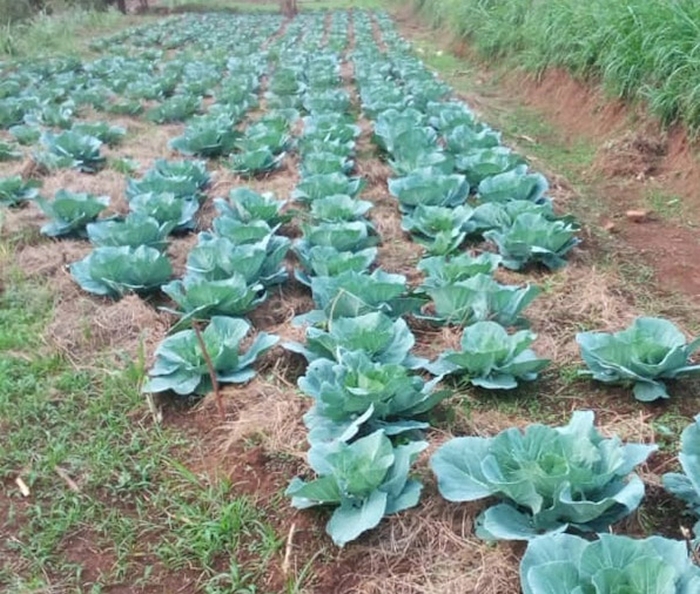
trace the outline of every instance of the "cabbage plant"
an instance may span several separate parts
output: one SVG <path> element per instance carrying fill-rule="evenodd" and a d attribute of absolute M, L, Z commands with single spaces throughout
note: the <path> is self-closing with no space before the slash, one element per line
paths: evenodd
<path fill-rule="evenodd" d="M 266 294 L 263 284 L 248 284 L 241 273 L 234 273 L 231 277 L 219 280 L 209 280 L 201 278 L 186 277 L 181 280 L 175 280 L 162 287 L 163 292 L 171 298 L 180 309 L 173 312 L 183 315 L 183 320 L 194 319 L 207 319 L 218 315 L 236 317 L 243 316 L 265 300 Z"/>
<path fill-rule="evenodd" d="M 262 147 L 243 152 L 239 152 L 232 155 L 228 164 L 229 168 L 236 173 L 242 176 L 251 177 L 269 172 L 279 167 L 284 156 L 284 153 L 276 156 L 273 152 L 266 147 Z"/>
<path fill-rule="evenodd" d="M 368 222 L 362 220 L 358 221 L 329 223 L 325 222 L 314 225 L 302 224 L 303 238 L 297 241 L 295 249 L 300 253 L 305 253 L 314 246 L 332 247 L 339 251 L 358 251 L 378 244 L 377 236 L 372 234 L 373 229 Z"/>
<path fill-rule="evenodd" d="M 312 445 L 318 442 L 340 439 L 344 436 L 364 435 L 381 427 L 389 435 L 428 428 L 430 424 L 414 419 L 427 413 L 439 402 L 451 394 L 447 391 L 434 391 L 440 377 L 427 382 L 420 377 L 410 374 L 407 368 L 399 364 L 373 362 L 369 355 L 361 351 L 340 351 L 339 360 L 319 359 L 313 361 L 298 382 L 301 392 L 314 399 L 314 405 L 303 418 L 309 431 L 308 440 Z"/>
<path fill-rule="evenodd" d="M 84 290 L 97 295 L 118 298 L 129 292 L 146 293 L 157 290 L 172 277 L 172 268 L 169 259 L 157 249 L 145 246 L 135 247 L 122 246 L 118 247 L 97 247 L 86 258 L 70 265 L 70 271 L 75 280 Z"/>
<path fill-rule="evenodd" d="M 491 275 L 498 267 L 502 258 L 495 254 L 485 252 L 477 256 L 466 252 L 451 256 L 434 256 L 421 259 L 416 268 L 424 273 L 425 277 L 421 288 L 437 287 L 454 283 L 465 280 L 479 274 Z"/>
<path fill-rule="evenodd" d="M 158 105 L 150 109 L 146 114 L 146 118 L 154 123 L 161 124 L 184 121 L 197 112 L 200 108 L 200 98 L 188 95 L 176 95 L 167 99 Z"/>
<path fill-rule="evenodd" d="M 685 428 L 681 436 L 681 446 L 678 458 L 684 473 L 666 473 L 662 478 L 665 489 L 685 502 L 694 516 L 700 517 L 700 415 L 695 417 L 694 423 Z M 700 539 L 700 521 L 697 521 L 693 529 L 696 537 Z"/>
<path fill-rule="evenodd" d="M 22 154 L 16 146 L 4 141 L 0 140 L 0 162 L 18 160 L 22 158 Z"/>
<path fill-rule="evenodd" d="M 164 223 L 160 223 L 155 219 L 144 214 L 132 212 L 123 219 L 110 219 L 89 223 L 86 228 L 88 239 L 96 246 L 125 246 L 136 247 L 142 244 L 163 251 L 168 245 L 167 237 L 175 226 L 175 222 L 171 221 Z"/>
<path fill-rule="evenodd" d="M 292 497 L 292 505 L 299 509 L 322 505 L 336 507 L 325 528 L 336 545 L 343 546 L 377 525 L 385 515 L 390 515 L 417 505 L 422 486 L 418 481 L 408 478 L 410 467 L 417 457 L 427 446 L 427 442 L 415 441 L 394 447 L 384 432 L 379 430 L 350 444 L 343 441 L 320 445 L 309 450 L 308 461 L 318 478 L 307 482 L 297 478 L 293 479 L 286 491 L 286 495 Z"/>
<path fill-rule="evenodd" d="M 320 277 L 324 276 L 333 277 L 347 271 L 360 272 L 367 272 L 377 258 L 378 250 L 374 247 L 366 248 L 355 252 L 351 251 L 341 251 L 329 246 L 310 246 L 298 243 L 295 247 L 295 252 L 303 270 L 297 269 L 294 276 L 303 284 L 311 287 L 311 277 Z"/>
<path fill-rule="evenodd" d="M 469 192 L 469 185 L 463 176 L 457 174 L 443 175 L 429 168 L 419 169 L 404 177 L 391 179 L 388 180 L 388 188 L 391 194 L 398 199 L 400 209 L 404 212 L 409 212 L 419 205 L 431 206 L 455 207 L 464 204 Z"/>
<path fill-rule="evenodd" d="M 471 125 L 461 124 L 450 129 L 445 136 L 446 147 L 448 151 L 454 154 L 461 154 L 476 149 L 480 149 L 493 148 L 499 146 L 501 142 L 501 134 L 487 127 L 476 128 Z"/>
<path fill-rule="evenodd" d="M 417 310 L 424 301 L 420 298 L 409 295 L 405 276 L 387 273 L 380 268 L 369 274 L 348 271 L 333 277 L 316 277 L 311 279 L 312 296 L 318 309 L 294 318 L 296 324 L 309 323 L 314 324 L 341 317 L 354 317 L 374 311 L 381 311 L 395 318 L 401 315 Z"/>
<path fill-rule="evenodd" d="M 419 205 L 411 213 L 404 216 L 402 220 L 402 229 L 411 233 L 416 242 L 426 247 L 429 254 L 444 255 L 455 252 L 464 241 L 470 229 L 469 220 L 474 211 L 468 206 L 458 206 L 453 208 Z"/>
<path fill-rule="evenodd" d="M 488 202 L 475 207 L 472 219 L 475 231 L 482 232 L 493 230 L 505 231 L 513 227 L 515 220 L 523 214 L 538 214 L 551 221 L 558 220 L 573 225 L 574 221 L 572 217 L 558 217 L 554 214 L 551 204 L 546 202 L 540 204 L 525 200 L 513 200 L 504 202 Z"/>
<path fill-rule="evenodd" d="M 113 125 L 103 122 L 81 122 L 73 124 L 71 130 L 82 135 L 87 135 L 92 136 L 111 147 L 119 145 L 126 135 L 126 129 L 120 126 Z"/>
<path fill-rule="evenodd" d="M 507 172 L 488 177 L 480 182 L 477 192 L 478 199 L 482 202 L 505 202 L 515 200 L 522 200 L 540 204 L 547 200 L 545 196 L 549 188 L 548 182 L 544 176 L 538 173 L 528 173 L 527 165 L 522 164 Z"/>
<path fill-rule="evenodd" d="M 543 536 L 529 542 L 520 566 L 521 586 L 524 594 L 549 594 L 557 592 L 585 593 L 654 594 L 690 594 L 700 591 L 700 570 L 689 557 L 686 543 L 655 536 L 639 539 L 613 534 L 599 534 L 598 539 L 592 542 L 576 536 L 567 534 Z"/>
<path fill-rule="evenodd" d="M 245 222 L 238 219 L 227 216 L 219 216 L 212 221 L 212 227 L 215 233 L 220 236 L 228 239 L 236 245 L 252 243 L 257 243 L 272 235 L 273 237 L 277 227 L 271 227 L 265 221 L 259 220 Z"/>
<path fill-rule="evenodd" d="M 355 198 L 361 191 L 365 187 L 366 183 L 363 178 L 351 178 L 346 176 L 341 173 L 335 173 L 323 174 L 308 176 L 300 181 L 291 195 L 292 199 L 297 201 L 310 203 L 320 198 L 335 195 L 348 195 Z"/>
<path fill-rule="evenodd" d="M 626 329 L 616 333 L 594 332 L 585 332 L 576 334 L 576 340 L 588 369 L 581 371 L 581 375 L 589 376 L 598 381 L 609 383 L 633 385 L 633 392 L 636 399 L 645 402 L 669 397 L 664 380 L 700 373 L 700 366 L 689 362 L 691 356 L 700 346 L 700 337 L 687 344 L 684 334 L 667 319 L 649 317 L 639 317 Z"/>
<path fill-rule="evenodd" d="M 29 180 L 25 181 L 19 174 L 14 176 L 0 178 L 0 205 L 11 207 L 19 206 L 28 201 L 33 200 L 39 197 L 39 189 L 42 184 L 37 180 Z"/>
<path fill-rule="evenodd" d="M 195 216 L 199 208 L 199 202 L 195 200 L 189 200 L 176 197 L 174 193 L 150 193 L 134 195 L 129 201 L 130 212 L 155 219 L 161 225 L 174 223 L 173 232 L 178 232 L 192 230 L 195 226 Z"/>
<path fill-rule="evenodd" d="M 347 195 L 331 195 L 311 202 L 310 215 L 313 220 L 321 222 L 335 222 L 354 221 L 363 218 L 373 206 L 371 202 L 357 199 Z"/>
<path fill-rule="evenodd" d="M 468 325 L 477 321 L 492 320 L 506 327 L 525 324 L 520 314 L 534 299 L 540 292 L 539 287 L 532 285 L 522 287 L 515 285 L 502 285 L 486 274 L 478 274 L 463 281 L 459 281 L 434 287 L 428 287 L 424 290 L 432 298 L 434 313 L 421 315 L 424 318 L 442 324 Z"/>
<path fill-rule="evenodd" d="M 157 160 L 154 167 L 148 171 L 140 180 L 128 179 L 126 191 L 126 195 L 129 200 L 138 195 L 145 194 L 171 194 L 180 199 L 200 201 L 204 196 L 202 191 L 209 183 L 211 178 L 204 163 L 200 161 L 175 161 Z"/>
<path fill-rule="evenodd" d="M 494 229 L 483 234 L 484 238 L 495 243 L 502 257 L 502 266 L 514 270 L 520 270 L 529 263 L 540 262 L 551 270 L 555 270 L 566 265 L 565 255 L 581 241 L 575 236 L 578 226 L 562 220 L 549 220 L 541 214 L 533 213 L 523 213 L 516 218 L 509 229 L 501 231 Z"/>
<path fill-rule="evenodd" d="M 188 329 L 176 333 L 166 338 L 155 350 L 155 363 L 149 371 L 149 378 L 143 386 L 142 391 L 148 393 L 171 391 L 180 395 L 205 394 L 213 389 L 208 365 L 199 341 L 194 330 Z M 243 319 L 218 316 L 214 316 L 201 334 L 202 339 L 219 383 L 244 383 L 253 378 L 256 374 L 252 366 L 258 357 L 274 346 L 279 337 L 259 332 L 244 354 L 240 345 L 252 327 Z"/>
<path fill-rule="evenodd" d="M 95 137 L 70 130 L 56 134 L 45 132 L 42 136 L 42 143 L 49 153 L 36 154 L 35 159 L 41 164 L 46 166 L 50 169 L 56 168 L 71 167 L 87 173 L 95 173 L 104 167 L 106 159 L 100 152 L 102 142 Z"/>
<path fill-rule="evenodd" d="M 509 148 L 501 146 L 479 149 L 472 149 L 456 156 L 456 170 L 466 176 L 467 180 L 472 187 L 476 187 L 486 178 L 507 172 L 524 163 L 523 158 L 512 152 Z"/>
<path fill-rule="evenodd" d="M 230 190 L 228 202 L 222 199 L 214 199 L 215 207 L 221 216 L 225 216 L 245 222 L 256 221 L 264 221 L 271 226 L 275 226 L 290 220 L 292 216 L 281 212 L 286 205 L 286 201 L 279 200 L 271 193 L 260 194 L 247 187 L 242 187 Z"/>
<path fill-rule="evenodd" d="M 51 220 L 41 228 L 41 233 L 51 237 L 84 236 L 87 224 L 97 219 L 100 213 L 109 206 L 109 196 L 96 196 L 86 193 L 78 193 L 63 189 L 56 192 L 54 199 L 50 201 L 37 197 L 36 201 L 40 208 Z"/>
<path fill-rule="evenodd" d="M 189 123 L 183 134 L 170 140 L 169 144 L 171 148 L 185 155 L 194 155 L 211 158 L 227 155 L 233 151 L 236 142 L 241 135 L 235 128 L 235 123 L 230 117 L 224 116 L 213 117 L 209 116 L 205 116 Z"/>
<path fill-rule="evenodd" d="M 329 322 L 326 329 L 309 326 L 306 330 L 306 339 L 304 344 L 293 342 L 282 344 L 286 349 L 302 354 L 310 363 L 318 359 L 327 359 L 333 361 L 340 361 L 342 351 L 362 351 L 372 362 L 401 365 L 408 368 L 418 368 L 426 362 L 414 356 L 410 352 L 415 343 L 415 338 L 405 321 L 401 318 L 393 319 L 382 312 L 371 312 L 360 316 L 348 318 L 338 318 Z"/>
<path fill-rule="evenodd" d="M 435 375 L 452 375 L 464 377 L 474 385 L 487 389 L 513 389 L 517 387 L 518 380 L 531 381 L 536 379 L 538 373 L 551 362 L 546 359 L 540 359 L 529 347 L 536 337 L 533 333 L 523 330 L 510 335 L 501 325 L 490 321 L 480 321 L 469 326 L 463 331 L 460 351 L 450 350 L 442 353 L 437 360 L 428 366 L 429 371 Z"/>
<path fill-rule="evenodd" d="M 530 425 L 523 431 L 512 427 L 492 437 L 465 437 L 455 438 L 442 445 L 431 458 L 431 466 L 437 478 L 439 491 L 446 500 L 458 502 L 494 497 L 503 501 L 485 510 L 477 519 L 476 535 L 487 540 L 501 539 L 530 540 L 540 534 L 564 532 L 569 529 L 602 532 L 637 508 L 644 494 L 644 483 L 631 471 L 657 449 L 655 445 L 624 444 L 616 437 L 604 439 L 594 427 L 593 411 L 575 411 L 568 425 L 554 428 L 538 424 Z"/>
<path fill-rule="evenodd" d="M 288 238 L 269 235 L 258 242 L 237 245 L 227 238 L 214 236 L 208 233 L 200 233 L 198 244 L 190 250 L 187 260 L 187 278 L 199 278 L 209 280 L 222 280 L 230 277 L 237 273 L 241 274 L 248 284 L 259 283 L 266 286 L 283 283 L 287 278 L 287 272 L 282 262 L 290 246 Z"/>
<path fill-rule="evenodd" d="M 309 153 L 305 154 L 300 166 L 300 173 L 302 178 L 317 175 L 339 173 L 346 175 L 350 173 L 354 166 L 354 161 L 343 155 L 338 155 L 327 151 L 321 152 Z"/>

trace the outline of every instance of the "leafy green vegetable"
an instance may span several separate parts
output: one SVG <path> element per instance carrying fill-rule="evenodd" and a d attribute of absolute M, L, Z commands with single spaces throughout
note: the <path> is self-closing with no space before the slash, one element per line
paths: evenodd
<path fill-rule="evenodd" d="M 357 196 L 366 184 L 364 178 L 349 178 L 341 173 L 337 173 L 324 174 L 309 176 L 301 180 L 292 193 L 292 199 L 301 202 L 312 202 L 320 198 L 335 195 L 348 195 L 353 197 Z"/>
<path fill-rule="evenodd" d="M 126 129 L 120 126 L 112 125 L 102 122 L 83 122 L 73 124 L 71 130 L 79 134 L 92 136 L 98 139 L 102 142 L 110 146 L 115 146 L 121 143 L 126 134 Z"/>
<path fill-rule="evenodd" d="M 157 106 L 150 109 L 146 114 L 146 118 L 150 121 L 160 124 L 184 121 L 197 112 L 200 108 L 200 98 L 188 95 L 177 95 L 167 99 Z"/>
<path fill-rule="evenodd" d="M 470 125 L 462 124 L 454 127 L 445 135 L 446 146 L 448 151 L 454 154 L 461 154 L 476 149 L 482 149 L 493 148 L 499 146 L 501 142 L 501 134 L 487 127 L 476 129 Z"/>
<path fill-rule="evenodd" d="M 95 173 L 104 167 L 106 159 L 100 152 L 102 142 L 96 137 L 69 130 L 56 135 L 47 131 L 42 136 L 42 144 L 48 149 L 49 153 L 35 155 L 36 160 L 50 169 L 66 167 L 72 167 L 87 173 Z"/>
<path fill-rule="evenodd" d="M 341 350 L 337 355 L 339 360 L 317 359 L 310 364 L 305 375 L 299 379 L 298 384 L 303 393 L 314 399 L 314 405 L 303 418 L 309 431 L 308 440 L 312 445 L 367 434 L 382 428 L 389 436 L 429 427 L 428 423 L 414 419 L 428 412 L 443 399 L 451 394 L 447 391 L 433 391 L 440 377 L 426 383 L 420 376 L 410 375 L 406 367 L 400 364 L 373 362 L 367 353 L 360 351 L 350 352 Z"/>
<path fill-rule="evenodd" d="M 489 321 L 481 321 L 468 326 L 463 332 L 460 351 L 450 350 L 442 353 L 437 360 L 428 366 L 428 370 L 436 376 L 453 375 L 465 376 L 474 385 L 488 389 L 515 389 L 519 380 L 531 381 L 537 378 L 537 373 L 549 364 L 549 360 L 539 358 L 529 347 L 536 337 L 531 331 L 523 330 L 511 335 L 499 324 Z"/>
<path fill-rule="evenodd" d="M 177 161 L 157 160 L 153 168 L 146 172 L 143 178 L 139 180 L 131 179 L 127 181 L 126 195 L 128 199 L 141 194 L 172 194 L 177 198 L 198 201 L 203 198 L 202 190 L 209 184 L 211 177 L 203 161 Z"/>
<path fill-rule="evenodd" d="M 70 271 L 76 281 L 84 290 L 94 294 L 118 298 L 129 292 L 145 293 L 157 290 L 172 277 L 172 268 L 169 259 L 157 249 L 144 246 L 133 248 L 126 246 L 118 247 L 98 247 L 81 261 L 71 264 Z"/>
<path fill-rule="evenodd" d="M 360 219 L 365 216 L 372 207 L 372 203 L 368 201 L 356 199 L 346 195 L 331 195 L 326 197 L 318 199 L 311 203 L 310 214 L 312 219 L 323 222 L 332 222 L 354 221 Z"/>
<path fill-rule="evenodd" d="M 237 245 L 249 243 L 256 243 L 275 233 L 276 228 L 270 227 L 265 221 L 259 220 L 246 222 L 227 216 L 219 216 L 213 220 L 212 225 L 214 232 L 218 235 L 230 239 L 233 243 Z"/>
<path fill-rule="evenodd" d="M 325 222 L 312 226 L 305 224 L 301 225 L 304 236 L 303 239 L 297 241 L 296 246 L 298 253 L 304 253 L 314 246 L 332 247 L 339 251 L 359 251 L 375 245 L 378 241 L 376 236 L 371 234 L 372 227 L 365 221 L 330 223 Z"/>
<path fill-rule="evenodd" d="M 429 254 L 444 255 L 456 251 L 463 242 L 471 228 L 469 224 L 473 211 L 469 206 L 458 206 L 453 208 L 434 206 L 419 205 L 409 214 L 403 216 L 402 223 L 402 229 L 411 233 L 415 241 L 425 246 Z"/>
<path fill-rule="evenodd" d="M 40 127 L 36 125 L 26 125 L 22 124 L 10 128 L 9 131 L 18 143 L 25 146 L 32 145 L 38 142 L 41 137 L 42 131 Z"/>
<path fill-rule="evenodd" d="M 522 325 L 523 321 L 520 315 L 523 309 L 541 292 L 537 286 L 529 285 L 522 287 L 515 285 L 502 285 L 486 274 L 477 274 L 467 279 L 434 287 L 426 287 L 426 293 L 433 299 L 434 315 L 425 315 L 421 317 L 443 324 L 467 325 L 477 321 L 492 320 L 504 326 Z"/>
<path fill-rule="evenodd" d="M 414 506 L 418 503 L 422 486 L 419 482 L 408 478 L 409 466 L 427 446 L 426 442 L 412 442 L 395 447 L 383 431 L 377 431 L 350 444 L 340 441 L 315 447 L 308 454 L 309 464 L 319 477 L 309 482 L 296 478 L 289 485 L 285 495 L 292 496 L 292 506 L 302 509 L 318 505 L 337 505 L 326 527 L 326 531 L 337 545 L 342 546 L 358 537 L 362 533 L 378 525 L 383 517 Z"/>
<path fill-rule="evenodd" d="M 538 214 L 551 221 L 559 220 L 572 225 L 574 221 L 572 217 L 558 217 L 554 214 L 551 204 L 547 203 L 538 204 L 525 200 L 513 200 L 505 202 L 490 202 L 479 205 L 474 210 L 472 221 L 476 231 L 483 232 L 491 230 L 497 230 L 504 232 L 512 227 L 516 219 L 523 214 Z"/>
<path fill-rule="evenodd" d="M 539 173 L 527 173 L 527 165 L 522 164 L 509 171 L 485 178 L 479 183 L 477 195 L 481 202 L 504 202 L 514 200 L 523 200 L 535 203 L 542 203 L 546 200 L 545 196 L 549 188 L 546 178 Z"/>
<path fill-rule="evenodd" d="M 497 268 L 502 258 L 495 254 L 485 252 L 477 256 L 466 252 L 453 256 L 434 256 L 421 259 L 416 267 L 426 275 L 422 288 L 433 288 L 454 283 L 465 280 L 479 274 L 491 275 Z"/>
<path fill-rule="evenodd" d="M 668 320 L 650 317 L 639 317 L 626 329 L 617 333 L 587 332 L 576 334 L 576 340 L 588 369 L 579 373 L 605 383 L 632 384 L 635 399 L 646 402 L 669 397 L 663 380 L 676 378 L 685 375 L 700 373 L 700 365 L 689 364 L 690 357 L 700 346 L 700 337 L 686 344 L 686 339 L 682 332 Z"/>
<path fill-rule="evenodd" d="M 465 201 L 469 192 L 469 187 L 463 175 L 442 175 L 429 168 L 425 168 L 414 171 L 408 176 L 388 180 L 388 188 L 391 194 L 399 200 L 400 209 L 404 212 L 408 212 L 420 205 L 429 206 L 435 206 L 454 207 L 462 205 Z"/>
<path fill-rule="evenodd" d="M 0 162 L 22 159 L 22 155 L 21 151 L 17 150 L 17 147 L 7 142 L 0 140 Z"/>
<path fill-rule="evenodd" d="M 354 161 L 343 155 L 338 155 L 331 152 L 317 152 L 305 154 L 300 167 L 300 173 L 302 178 L 311 176 L 327 174 L 340 173 L 345 175 L 350 173 L 354 166 Z"/>
<path fill-rule="evenodd" d="M 193 229 L 195 225 L 194 217 L 199 209 L 199 204 L 197 200 L 190 200 L 179 198 L 171 193 L 152 193 L 134 195 L 129 201 L 129 207 L 132 212 L 153 218 L 161 225 L 174 222 L 173 232 L 185 231 Z"/>
<path fill-rule="evenodd" d="M 167 237 L 177 224 L 173 221 L 161 223 L 157 220 L 143 213 L 133 212 L 123 219 L 104 220 L 88 224 L 86 229 L 89 240 L 96 246 L 125 246 L 136 247 L 144 245 L 158 249 L 162 251 L 167 247 Z"/>
<path fill-rule="evenodd" d="M 639 504 L 644 494 L 644 483 L 631 471 L 657 449 L 655 445 L 622 444 L 618 438 L 604 439 L 593 426 L 594 414 L 590 411 L 575 411 L 568 426 L 554 428 L 538 424 L 528 426 L 524 431 L 514 428 L 508 429 L 491 438 L 475 437 L 454 438 L 440 447 L 431 459 L 431 466 L 436 475 L 440 494 L 450 501 L 472 501 L 493 496 L 505 501 L 485 510 L 477 520 L 477 535 L 487 540 L 498 539 L 530 540 L 539 534 L 562 532 L 570 528 L 583 531 L 606 531 L 610 525 L 633 512 Z"/>
<path fill-rule="evenodd" d="M 251 177 L 268 172 L 279 167 L 285 154 L 276 155 L 267 147 L 262 147 L 252 150 L 233 154 L 228 164 L 229 168 L 236 173 L 243 176 Z"/>
<path fill-rule="evenodd" d="M 189 329 L 178 332 L 166 338 L 155 351 L 155 362 L 149 373 L 149 379 L 144 385 L 141 391 L 148 393 L 172 391 L 180 395 L 205 394 L 213 389 L 206 359 L 194 330 Z M 257 358 L 277 343 L 278 337 L 259 332 L 245 354 L 241 352 L 241 343 L 252 327 L 243 319 L 218 316 L 213 316 L 201 336 L 214 369 L 217 381 L 221 383 L 244 383 L 256 376 L 252 366 Z"/>
<path fill-rule="evenodd" d="M 409 354 L 415 343 L 415 339 L 403 318 L 394 319 L 380 312 L 372 312 L 367 314 L 351 318 L 338 318 L 329 322 L 327 330 L 311 326 L 306 329 L 306 344 L 291 342 L 282 345 L 289 350 L 302 354 L 310 363 L 321 358 L 339 362 L 342 351 L 362 351 L 372 362 L 401 365 L 410 368 L 416 368 L 424 364 L 424 361 Z"/>
<path fill-rule="evenodd" d="M 576 536 L 565 534 L 541 536 L 529 543 L 520 565 L 521 584 L 524 594 L 548 594 L 556 592 L 628 594 L 690 594 L 700 590 L 700 569 L 689 559 L 686 543 L 655 536 L 639 540 L 612 534 L 599 534 L 597 541 L 591 542 Z"/>
<path fill-rule="evenodd" d="M 246 187 L 232 189 L 229 194 L 229 202 L 216 198 L 214 202 L 217 210 L 221 215 L 245 222 L 258 221 L 264 221 L 272 227 L 291 220 L 291 215 L 283 214 L 282 211 L 287 202 L 279 200 L 271 193 L 260 194 Z"/>
<path fill-rule="evenodd" d="M 234 273 L 230 278 L 219 280 L 209 280 L 198 278 L 187 278 L 173 281 L 162 287 L 163 292 L 169 296 L 179 307 L 179 313 L 184 315 L 183 319 L 207 319 L 218 315 L 235 317 L 244 315 L 266 299 L 266 293 L 262 284 L 248 285 L 244 276 L 239 273 Z"/>
<path fill-rule="evenodd" d="M 581 241 L 575 235 L 578 227 L 562 220 L 551 221 L 541 214 L 525 212 L 516 217 L 511 227 L 504 231 L 492 230 L 484 233 L 484 238 L 495 243 L 502 257 L 502 266 L 514 270 L 519 270 L 532 262 L 540 262 L 550 269 L 555 270 L 566 265 L 565 255 Z"/>
<path fill-rule="evenodd" d="M 684 473 L 665 473 L 662 478 L 665 489 L 685 502 L 690 510 L 696 517 L 700 517 L 700 415 L 696 415 L 694 422 L 683 430 L 681 437 L 681 446 L 678 458 Z M 694 530 L 696 538 L 700 538 L 700 520 L 695 523 Z"/>
<path fill-rule="evenodd" d="M 30 180 L 24 181 L 20 174 L 13 176 L 0 178 L 0 205 L 14 207 L 22 205 L 24 202 L 38 198 L 39 194 L 38 189 L 42 185 L 40 181 L 36 180 Z"/>
<path fill-rule="evenodd" d="M 347 271 L 366 272 L 376 259 L 378 252 L 377 248 L 372 247 L 357 251 L 341 251 L 329 246 L 313 246 L 297 243 L 294 250 L 304 270 L 297 269 L 295 276 L 303 284 L 310 286 L 311 282 L 310 276 L 336 276 Z"/>
<path fill-rule="evenodd" d="M 485 179 L 514 169 L 518 166 L 523 164 L 523 159 L 504 146 L 492 147 L 494 148 L 476 149 L 470 150 L 457 156 L 456 161 L 456 169 L 465 175 L 471 187 L 476 187 Z"/>
<path fill-rule="evenodd" d="M 333 277 L 316 277 L 311 279 L 311 285 L 314 302 L 319 309 L 295 318 L 295 323 L 317 323 L 341 317 L 354 317 L 375 311 L 381 311 L 393 317 L 397 317 L 406 313 L 416 311 L 423 302 L 421 298 L 409 295 L 405 276 L 387 273 L 378 268 L 369 275 L 350 271 L 345 272 Z"/>
<path fill-rule="evenodd" d="M 54 199 L 51 202 L 37 196 L 36 202 L 44 213 L 52 220 L 41 227 L 41 233 L 52 237 L 67 236 L 85 236 L 86 225 L 97 219 L 100 213 L 109 206 L 109 196 L 96 196 L 86 193 L 77 193 L 62 189 L 56 192 Z"/>
<path fill-rule="evenodd" d="M 186 155 L 194 155 L 212 158 L 231 153 L 234 148 L 236 140 L 240 137 L 240 133 L 235 130 L 233 121 L 224 115 L 216 118 L 209 118 L 205 117 L 191 124 L 184 130 L 184 135 L 173 138 L 169 143 L 170 147 Z"/>
<path fill-rule="evenodd" d="M 190 252 L 187 259 L 188 278 L 199 278 L 209 280 L 221 280 L 229 278 L 236 273 L 241 274 L 248 284 L 259 283 L 266 286 L 283 283 L 288 276 L 282 262 L 289 248 L 290 241 L 286 238 L 269 235 L 258 242 L 237 245 L 225 237 L 219 237 L 206 233 L 200 233 L 199 242 Z"/>

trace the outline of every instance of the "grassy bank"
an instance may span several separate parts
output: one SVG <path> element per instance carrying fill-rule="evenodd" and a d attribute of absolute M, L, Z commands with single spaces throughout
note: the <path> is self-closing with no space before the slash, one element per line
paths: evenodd
<path fill-rule="evenodd" d="M 564 67 L 577 77 L 599 78 L 607 91 L 629 100 L 646 100 L 652 113 L 666 123 L 681 121 L 696 133 L 700 127 L 700 87 L 697 82 L 700 71 L 700 46 L 697 42 L 700 31 L 700 4 L 689 0 L 675 0 L 661 3 L 650 0 L 630 0 L 625 2 L 562 0 L 553 3 L 534 0 L 413 0 L 433 24 L 450 28 L 452 33 L 467 40 L 485 58 L 512 56 L 519 65 L 537 71 L 552 67 Z"/>

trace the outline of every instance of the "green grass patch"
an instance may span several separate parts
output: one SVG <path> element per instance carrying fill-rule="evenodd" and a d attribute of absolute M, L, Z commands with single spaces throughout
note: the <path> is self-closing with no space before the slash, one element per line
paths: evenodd
<path fill-rule="evenodd" d="M 119 371 L 98 364 L 88 369 L 77 369 L 42 345 L 41 334 L 52 313 L 52 293 L 19 278 L 6 279 L 0 298 L 0 462 L 0 479 L 6 486 L 6 497 L 0 500 L 0 531 L 12 537 L 0 541 L 0 590 L 16 592 L 49 591 L 100 592 L 113 585 L 127 583 L 132 588 L 155 584 L 171 572 L 184 573 L 211 593 L 256 592 L 255 584 L 263 583 L 272 559 L 284 544 L 268 520 L 269 510 L 260 507 L 253 498 L 236 493 L 230 481 L 189 471 L 184 461 L 200 447 L 195 439 L 153 423 L 139 388 L 146 369 L 138 358 Z M 29 497 L 23 497 L 14 481 L 19 477 L 29 489 Z"/>

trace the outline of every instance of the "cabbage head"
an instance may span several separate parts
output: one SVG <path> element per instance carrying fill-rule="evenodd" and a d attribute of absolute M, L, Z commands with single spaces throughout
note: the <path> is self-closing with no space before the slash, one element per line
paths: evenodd
<path fill-rule="evenodd" d="M 210 373 L 198 339 L 194 330 L 188 329 L 176 333 L 166 338 L 155 351 L 155 363 L 149 371 L 149 378 L 142 388 L 143 393 L 172 391 L 179 395 L 205 394 L 213 389 Z M 242 319 L 229 317 L 213 316 L 202 334 L 202 338 L 219 383 L 244 383 L 256 376 L 252 366 L 257 358 L 277 343 L 278 337 L 261 332 L 257 334 L 245 353 L 241 352 L 241 343 L 251 329 L 250 324 Z"/>
<path fill-rule="evenodd" d="M 616 333 L 594 332 L 585 332 L 575 335 L 582 356 L 589 369 L 579 372 L 600 382 L 618 384 L 632 384 L 635 399 L 646 402 L 669 397 L 664 380 L 700 373 L 700 366 L 689 362 L 691 356 L 700 346 L 700 337 L 686 344 L 685 335 L 667 319 L 649 317 L 639 317 L 626 329 Z"/>
<path fill-rule="evenodd" d="M 523 594 L 579 593 L 660 594 L 693 594 L 700 591 L 700 570 L 689 557 L 686 543 L 655 536 L 639 539 L 613 534 L 599 534 L 598 539 L 592 542 L 576 536 L 567 534 L 542 536 L 530 542 L 520 564 L 520 575 Z"/>
<path fill-rule="evenodd" d="M 285 494 L 291 497 L 293 506 L 300 509 L 321 505 L 335 507 L 334 511 L 325 529 L 337 546 L 343 546 L 377 525 L 385 515 L 390 515 L 417 505 L 422 487 L 418 481 L 409 478 L 410 466 L 428 444 L 423 441 L 413 441 L 395 447 L 383 431 L 379 430 L 350 444 L 340 440 L 329 444 L 320 444 L 309 451 L 308 462 L 319 478 L 306 482 L 298 477 L 292 480 Z"/>
<path fill-rule="evenodd" d="M 684 473 L 666 473 L 662 478 L 665 489 L 685 502 L 692 513 L 695 517 L 700 517 L 700 414 L 695 419 L 694 423 L 685 428 L 681 436 L 681 450 L 678 457 Z M 700 538 L 700 521 L 695 523 L 694 530 L 696 538 Z"/>
<path fill-rule="evenodd" d="M 554 428 L 536 423 L 524 429 L 510 428 L 492 437 L 465 437 L 455 438 L 442 445 L 431 458 L 431 466 L 437 478 L 440 494 L 449 501 L 473 501 L 494 496 L 503 502 L 490 507 L 477 518 L 477 535 L 487 540 L 530 540 L 541 534 L 562 532 L 569 530 L 605 532 L 614 523 L 632 513 L 638 506 L 644 496 L 644 483 L 631 471 L 657 449 L 655 445 L 624 444 L 616 437 L 606 439 L 593 427 L 594 415 L 592 411 L 575 411 L 568 425 Z"/>
<path fill-rule="evenodd" d="M 487 389 L 515 389 L 519 380 L 531 381 L 536 379 L 538 373 L 549 364 L 549 360 L 539 358 L 529 347 L 537 336 L 525 329 L 510 335 L 500 324 L 490 321 L 480 321 L 469 326 L 463 331 L 460 351 L 447 351 L 441 354 L 437 360 L 428 366 L 429 371 L 435 375 L 453 375 L 464 377 L 474 385 Z"/>

